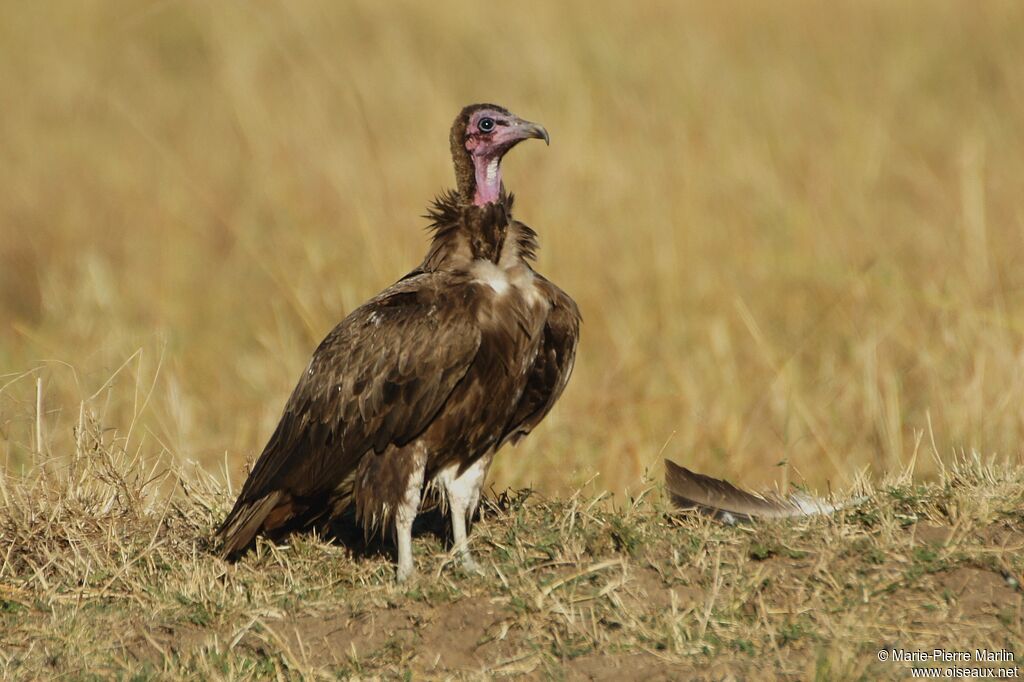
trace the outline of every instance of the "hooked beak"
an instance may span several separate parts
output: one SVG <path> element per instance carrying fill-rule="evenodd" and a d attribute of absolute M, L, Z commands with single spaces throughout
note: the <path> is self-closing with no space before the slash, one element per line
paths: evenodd
<path fill-rule="evenodd" d="M 547 130 L 542 125 L 521 119 L 514 124 L 513 128 L 516 138 L 521 139 L 534 138 L 539 139 L 543 139 L 547 145 L 550 145 L 550 138 Z"/>

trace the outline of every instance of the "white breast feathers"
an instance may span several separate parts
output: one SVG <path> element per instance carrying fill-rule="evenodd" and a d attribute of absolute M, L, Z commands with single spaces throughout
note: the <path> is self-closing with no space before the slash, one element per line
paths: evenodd
<path fill-rule="evenodd" d="M 491 287 L 493 291 L 499 295 L 505 294 L 510 287 L 510 283 L 506 271 L 494 264 L 493 262 L 485 260 L 478 260 L 473 265 L 472 272 L 476 280 Z"/>

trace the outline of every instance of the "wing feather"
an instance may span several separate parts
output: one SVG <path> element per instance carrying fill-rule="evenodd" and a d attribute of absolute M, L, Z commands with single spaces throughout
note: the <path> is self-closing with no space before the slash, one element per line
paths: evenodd
<path fill-rule="evenodd" d="M 239 527 L 238 519 L 250 517 L 253 507 L 266 507 L 262 500 L 285 492 L 289 498 L 311 498 L 329 494 L 349 478 L 363 456 L 372 451 L 382 453 L 390 444 L 405 445 L 427 429 L 473 361 L 480 344 L 480 333 L 470 299 L 458 295 L 457 288 L 440 273 L 423 273 L 402 280 L 346 317 L 321 343 L 286 404 L 282 418 L 247 479 L 234 509 L 218 531 L 225 546 L 239 545 L 228 537 Z"/>
<path fill-rule="evenodd" d="M 828 514 L 844 507 L 801 493 L 795 493 L 787 498 L 774 494 L 756 494 L 738 488 L 726 481 L 697 473 L 666 459 L 666 487 L 673 504 L 681 510 L 695 509 L 731 524 L 741 521 L 749 521 L 755 518 L 773 519 Z"/>
<path fill-rule="evenodd" d="M 581 319 L 576 302 L 559 288 L 539 275 L 535 275 L 538 287 L 547 297 L 551 305 L 544 329 L 544 336 L 528 376 L 526 387 L 506 430 L 501 442 L 510 440 L 514 443 L 526 435 L 542 421 L 562 394 L 570 378 L 573 369 Z"/>

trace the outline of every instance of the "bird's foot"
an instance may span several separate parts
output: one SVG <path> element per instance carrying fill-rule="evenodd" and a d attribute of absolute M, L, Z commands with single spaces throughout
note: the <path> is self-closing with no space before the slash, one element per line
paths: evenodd
<path fill-rule="evenodd" d="M 406 583 L 416 576 L 415 568 L 412 564 L 404 565 L 400 563 L 397 569 L 397 581 L 399 584 Z"/>
<path fill-rule="evenodd" d="M 480 565 L 476 561 L 468 552 L 464 552 L 461 557 L 461 566 L 463 571 L 468 574 L 479 575 L 484 575 L 484 571 Z"/>

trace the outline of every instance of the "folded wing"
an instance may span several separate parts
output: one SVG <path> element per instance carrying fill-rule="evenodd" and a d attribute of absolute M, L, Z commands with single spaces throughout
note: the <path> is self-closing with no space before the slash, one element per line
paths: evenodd
<path fill-rule="evenodd" d="M 404 446 L 427 429 L 471 364 L 481 340 L 469 300 L 436 273 L 423 273 L 404 279 L 346 317 L 320 344 L 288 401 L 282 418 L 246 481 L 236 505 L 218 531 L 223 556 L 232 557 L 248 547 L 258 533 L 286 525 L 307 508 L 323 508 L 323 501 L 349 480 L 360 460 L 372 452 L 381 453 L 390 445 Z"/>
<path fill-rule="evenodd" d="M 510 440 L 514 443 L 529 433 L 540 423 L 560 397 L 568 382 L 573 369 L 581 319 L 577 305 L 566 293 L 539 275 L 535 275 L 538 288 L 548 299 L 551 305 L 544 329 L 544 336 L 531 369 L 521 398 L 502 438 L 502 442 Z"/>

